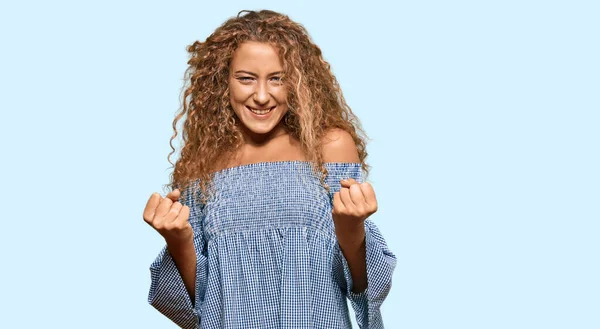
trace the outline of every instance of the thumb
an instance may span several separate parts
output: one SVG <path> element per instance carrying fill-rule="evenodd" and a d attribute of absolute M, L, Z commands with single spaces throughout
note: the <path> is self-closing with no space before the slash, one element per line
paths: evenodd
<path fill-rule="evenodd" d="M 350 187 L 351 185 L 358 184 L 358 183 L 355 179 L 351 178 L 346 179 L 340 180 L 340 183 L 342 187 Z"/>
<path fill-rule="evenodd" d="M 168 193 L 166 197 L 170 199 L 174 202 L 178 201 L 179 197 L 180 197 L 180 193 L 179 189 L 176 189 Z"/>

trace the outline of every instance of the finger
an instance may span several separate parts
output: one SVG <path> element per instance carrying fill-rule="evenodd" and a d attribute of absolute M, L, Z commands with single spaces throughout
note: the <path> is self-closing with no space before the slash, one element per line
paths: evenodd
<path fill-rule="evenodd" d="M 360 184 L 360 187 L 364 196 L 365 200 L 365 201 L 371 208 L 376 210 L 377 208 L 377 202 L 375 193 L 373 188 L 371 184 L 367 182 Z"/>
<path fill-rule="evenodd" d="M 173 203 L 173 202 L 170 198 L 164 197 L 161 201 L 157 208 L 154 218 L 156 219 L 154 220 L 160 220 L 166 216 L 171 207 Z"/>
<path fill-rule="evenodd" d="M 144 210 L 143 215 L 144 220 L 148 223 L 152 223 L 156 209 L 160 202 L 162 198 L 159 193 L 153 193 L 150 197 L 146 205 Z"/>
<path fill-rule="evenodd" d="M 344 206 L 347 210 L 353 210 L 355 207 L 350 195 L 350 190 L 347 188 L 341 188 L 339 192 L 340 192 L 340 198 Z"/>
<path fill-rule="evenodd" d="M 176 189 L 168 193 L 166 197 L 170 199 L 174 202 L 178 201 L 178 200 L 180 196 L 180 190 L 178 189 Z"/>
<path fill-rule="evenodd" d="M 178 215 L 175 221 L 177 223 L 177 227 L 181 229 L 185 228 L 188 225 L 190 212 L 190 208 L 187 206 L 182 206 Z"/>
<path fill-rule="evenodd" d="M 345 208 L 343 203 L 340 198 L 340 194 L 339 192 L 335 192 L 333 198 L 333 208 L 334 212 L 338 213 L 344 211 Z"/>
<path fill-rule="evenodd" d="M 350 187 L 351 185 L 358 184 L 358 183 L 355 179 L 349 178 L 347 179 L 341 180 L 340 182 L 343 188 L 344 187 Z"/>
<path fill-rule="evenodd" d="M 171 223 L 175 222 L 180 213 L 181 210 L 183 206 L 180 202 L 174 202 L 165 217 L 165 224 L 167 223 Z"/>
<path fill-rule="evenodd" d="M 162 217 L 156 218 L 154 223 L 154 227 L 159 230 L 172 230 L 175 225 L 175 221 L 177 217 L 182 206 L 179 202 L 175 202 Z M 165 199 L 170 201 L 170 199 L 166 198 Z"/>
<path fill-rule="evenodd" d="M 366 202 L 363 194 L 359 184 L 353 184 L 349 189 L 350 193 L 350 197 L 352 201 L 357 208 L 360 212 L 364 212 L 366 207 Z"/>

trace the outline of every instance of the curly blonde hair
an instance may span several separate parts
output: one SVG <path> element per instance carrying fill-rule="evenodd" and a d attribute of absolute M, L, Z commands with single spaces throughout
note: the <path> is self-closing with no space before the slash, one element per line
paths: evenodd
<path fill-rule="evenodd" d="M 202 203 L 206 202 L 206 192 L 214 172 L 243 145 L 243 135 L 238 125 L 239 121 L 230 104 L 228 84 L 230 61 L 235 50 L 245 41 L 251 41 L 267 43 L 275 47 L 283 61 L 282 80 L 288 91 L 288 111 L 283 120 L 285 130 L 300 142 L 302 151 L 327 190 L 328 186 L 324 182 L 327 173 L 321 152 L 322 140 L 328 129 L 337 128 L 348 132 L 355 142 L 364 173 L 368 174 L 370 167 L 365 161 L 367 156 L 365 140 L 367 136 L 362 129 L 359 121 L 346 102 L 337 80 L 331 71 L 329 63 L 324 60 L 320 48 L 314 44 L 303 26 L 293 21 L 287 16 L 270 10 L 252 11 L 244 10 L 222 24 L 203 42 L 197 41 L 187 47 L 190 57 L 185 75 L 185 81 L 182 105 L 172 124 L 174 131 L 170 141 L 171 150 L 167 160 L 173 165 L 170 158 L 175 151 L 173 141 L 177 136 L 177 122 L 185 116 L 182 135 L 183 144 L 179 160 L 175 164 L 168 186 L 171 190 L 179 188 L 183 196 L 191 184 L 202 190 Z M 198 186 L 192 183 L 199 179 Z M 197 189 L 192 192 L 196 195 Z"/>

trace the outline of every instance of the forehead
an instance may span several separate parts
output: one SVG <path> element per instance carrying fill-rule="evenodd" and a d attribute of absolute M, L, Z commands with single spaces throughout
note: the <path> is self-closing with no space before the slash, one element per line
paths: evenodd
<path fill-rule="evenodd" d="M 265 71 L 270 71 L 268 72 L 277 71 L 282 69 L 282 61 L 278 53 L 276 48 L 271 45 L 264 43 L 247 41 L 243 43 L 234 51 L 231 62 L 231 66 L 233 70 L 250 70 L 257 73 Z"/>

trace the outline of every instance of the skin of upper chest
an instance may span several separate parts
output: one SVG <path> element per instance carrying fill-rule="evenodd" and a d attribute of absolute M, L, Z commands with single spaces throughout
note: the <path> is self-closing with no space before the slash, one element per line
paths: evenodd
<path fill-rule="evenodd" d="M 288 161 L 297 160 L 305 162 L 306 158 L 301 149 L 300 143 L 288 133 L 277 137 L 264 144 L 259 146 L 253 145 L 245 145 L 239 152 L 238 156 L 229 163 L 228 167 L 232 167 L 242 165 L 261 162 Z"/>

